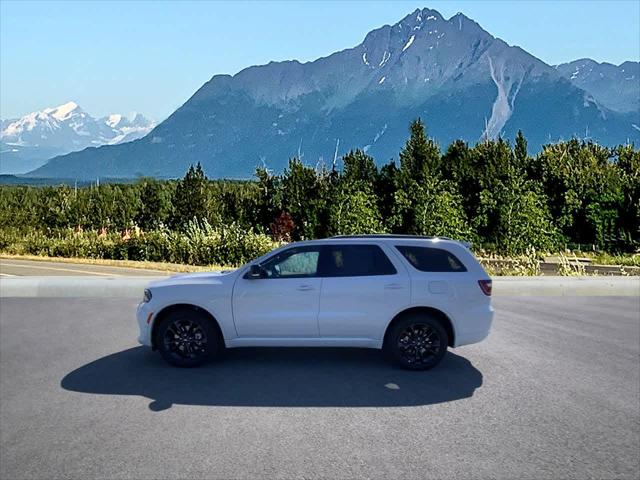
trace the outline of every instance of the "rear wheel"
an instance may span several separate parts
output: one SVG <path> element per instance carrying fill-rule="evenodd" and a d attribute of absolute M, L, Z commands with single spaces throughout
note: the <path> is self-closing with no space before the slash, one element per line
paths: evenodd
<path fill-rule="evenodd" d="M 172 365 L 180 367 L 194 367 L 202 364 L 219 353 L 222 346 L 222 340 L 217 330 L 207 316 L 199 312 L 187 309 L 172 312 L 162 319 L 157 330 L 155 344 L 163 358 Z"/>
<path fill-rule="evenodd" d="M 425 370 L 435 367 L 442 359 L 446 353 L 448 344 L 448 335 L 438 320 L 426 314 L 410 314 L 394 323 L 386 336 L 384 349 L 394 362 L 406 369 L 415 370 Z"/>

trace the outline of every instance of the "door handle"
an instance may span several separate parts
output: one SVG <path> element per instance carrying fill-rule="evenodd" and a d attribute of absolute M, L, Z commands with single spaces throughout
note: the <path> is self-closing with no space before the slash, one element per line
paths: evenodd
<path fill-rule="evenodd" d="M 397 283 L 389 283 L 391 284 L 387 284 L 383 287 L 386 289 L 393 290 L 402 289 L 403 287 L 401 284 Z"/>
<path fill-rule="evenodd" d="M 314 287 L 310 285 L 301 285 L 297 287 L 297 290 L 302 291 L 309 291 L 314 289 Z"/>

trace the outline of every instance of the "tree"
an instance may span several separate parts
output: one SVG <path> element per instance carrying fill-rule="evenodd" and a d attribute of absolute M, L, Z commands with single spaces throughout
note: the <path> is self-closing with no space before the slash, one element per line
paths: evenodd
<path fill-rule="evenodd" d="M 530 247 L 543 251 L 554 251 L 558 246 L 558 233 L 547 207 L 544 197 L 530 181 L 526 181 L 523 177 L 517 176 L 510 179 L 508 183 L 500 186 L 500 190 L 494 193 L 494 197 L 501 199 L 492 213 L 496 219 L 492 241 L 503 253 L 514 255 L 523 253 Z"/>
<path fill-rule="evenodd" d="M 350 191 L 345 189 L 340 191 L 331 206 L 330 213 L 330 234 L 334 235 L 338 235 L 382 233 L 384 231 L 380 214 L 377 207 L 375 195 L 371 193 L 361 190 Z"/>
<path fill-rule="evenodd" d="M 518 130 L 516 137 L 514 150 L 514 154 L 516 162 L 517 168 L 525 169 L 528 164 L 527 142 L 521 130 Z"/>
<path fill-rule="evenodd" d="M 206 208 L 207 202 L 207 195 L 206 190 L 207 178 L 204 173 L 199 162 L 195 167 L 192 164 L 182 180 L 178 182 L 172 201 L 174 208 L 174 212 L 172 222 L 175 227 L 180 228 L 184 228 L 191 221 L 195 220 L 196 222 L 206 218 L 207 214 Z"/>
<path fill-rule="evenodd" d="M 166 223 L 171 212 L 171 194 L 166 186 L 167 182 L 162 182 L 152 179 L 144 179 L 140 187 L 140 208 L 136 217 L 136 223 L 144 230 L 151 230 L 156 229 Z"/>
<path fill-rule="evenodd" d="M 418 118 L 410 124 L 410 137 L 407 141 L 399 156 L 401 168 L 401 172 L 405 175 L 419 182 L 437 173 L 440 165 L 440 153 L 439 148 L 433 140 L 427 137 L 425 128 L 420 118 Z"/>
<path fill-rule="evenodd" d="M 399 171 L 394 161 L 391 161 L 381 167 L 374 190 L 377 196 L 378 206 L 383 222 L 387 228 L 392 228 L 390 220 L 393 214 L 394 206 L 395 191 L 398 179 L 398 173 Z"/>
<path fill-rule="evenodd" d="M 269 226 L 274 220 L 278 214 L 279 207 L 276 201 L 279 177 L 273 175 L 265 168 L 260 167 L 256 169 L 255 176 L 257 177 L 258 191 L 258 220 L 262 226 Z"/>
<path fill-rule="evenodd" d="M 543 147 L 543 151 L 537 157 L 535 163 L 534 177 L 539 179 L 547 196 L 549 208 L 556 224 L 567 239 L 579 244 L 596 245 L 603 249 L 620 235 L 618 222 L 613 220 L 624 203 L 624 174 L 615 161 L 615 151 L 590 142 L 573 139 L 569 141 Z"/>
<path fill-rule="evenodd" d="M 415 198 L 414 219 L 415 230 L 409 232 L 417 235 L 444 236 L 464 240 L 472 240 L 472 233 L 466 218 L 462 204 L 462 198 L 456 191 L 455 187 L 452 183 L 432 177 L 412 193 Z"/>
<path fill-rule="evenodd" d="M 375 188 L 376 183 L 378 179 L 378 170 L 373 158 L 368 155 L 361 150 L 357 149 L 348 153 L 343 159 L 344 166 L 342 174 L 339 178 L 340 185 L 352 191 L 359 190 L 364 190 L 371 194 Z"/>
<path fill-rule="evenodd" d="M 430 178 L 439 176 L 440 158 L 439 148 L 435 142 L 427 137 L 423 122 L 419 118 L 410 125 L 410 137 L 400 153 L 400 169 L 396 177 L 394 200 L 390 221 L 391 226 L 394 231 L 401 233 L 412 232 L 416 230 L 415 219 L 416 219 L 413 193 Z"/>
<path fill-rule="evenodd" d="M 622 186 L 623 199 L 619 208 L 618 219 L 622 240 L 622 247 L 631 250 L 640 247 L 640 151 L 634 149 L 632 145 L 619 146 L 616 150 L 617 159 L 615 163 L 620 171 Z"/>
<path fill-rule="evenodd" d="M 278 203 L 283 211 L 287 212 L 292 216 L 295 226 L 293 233 L 294 240 L 320 237 L 325 235 L 326 229 L 327 210 L 329 205 L 328 201 L 329 181 L 328 172 L 324 172 L 320 175 L 311 167 L 304 165 L 297 157 L 289 160 L 289 164 L 282 177 Z"/>

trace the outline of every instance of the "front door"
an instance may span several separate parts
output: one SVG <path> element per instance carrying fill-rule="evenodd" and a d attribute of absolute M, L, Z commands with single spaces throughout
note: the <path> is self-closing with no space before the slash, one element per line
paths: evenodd
<path fill-rule="evenodd" d="M 261 266 L 264 272 L 263 278 L 251 279 L 246 275 L 237 280 L 233 293 L 233 316 L 239 337 L 285 338 L 318 337 L 318 320 L 319 302 L 322 280 L 318 275 L 318 269 L 321 246 L 304 246 L 285 250 L 264 261 Z"/>

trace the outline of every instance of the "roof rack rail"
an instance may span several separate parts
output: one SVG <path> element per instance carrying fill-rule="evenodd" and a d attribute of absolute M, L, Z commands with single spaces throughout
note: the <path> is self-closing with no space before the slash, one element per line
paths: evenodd
<path fill-rule="evenodd" d="M 442 236 L 428 236 L 420 235 L 398 234 L 360 234 L 358 235 L 337 235 L 329 238 L 396 238 L 400 239 L 404 238 L 427 239 L 441 239 L 446 240 L 457 241 L 448 237 Z"/>
<path fill-rule="evenodd" d="M 406 239 L 445 240 L 459 243 L 468 249 L 471 249 L 472 243 L 467 241 L 452 239 L 453 238 L 442 236 L 429 236 L 419 235 L 397 234 L 362 234 L 358 235 L 338 235 L 329 237 L 333 239 L 351 239 L 364 238 L 377 239 L 375 238 L 384 239 Z"/>

